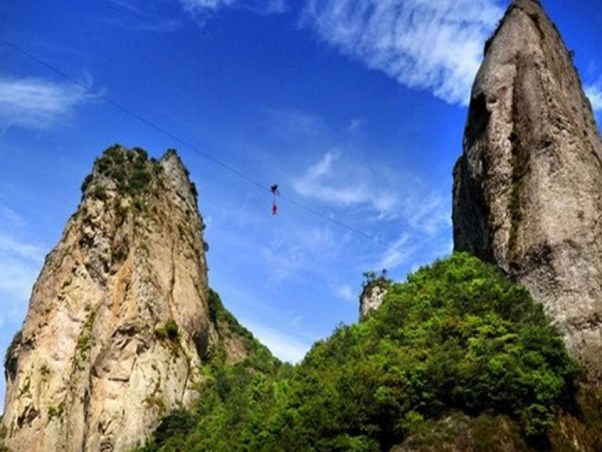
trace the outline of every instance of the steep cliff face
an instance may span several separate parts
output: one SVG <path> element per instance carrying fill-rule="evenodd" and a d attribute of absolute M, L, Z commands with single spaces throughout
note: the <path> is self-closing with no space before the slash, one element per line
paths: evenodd
<path fill-rule="evenodd" d="M 6 357 L 7 392 L 3 422 L 6 432 L 6 446 L 13 451 L 100 451 L 125 450 L 142 442 L 167 412 L 181 406 L 188 406 L 196 399 L 195 383 L 200 378 L 199 365 L 218 345 L 234 361 L 249 354 L 244 342 L 233 335 L 221 342 L 219 325 L 214 321 L 209 303 L 202 220 L 198 213 L 195 188 L 175 151 L 168 151 L 161 160 L 149 159 L 142 149 L 127 150 L 115 145 L 95 162 L 93 174 L 84 181 L 82 202 L 68 223 L 60 242 L 48 256 L 33 290 L 28 313 L 21 332 L 15 338 Z"/>
<path fill-rule="evenodd" d="M 486 45 L 486 57 L 474 84 L 464 140 L 464 152 L 454 170 L 454 238 L 456 251 L 469 251 L 484 259 L 495 263 L 507 273 L 525 284 L 562 331 L 569 349 L 587 368 L 591 377 L 602 378 L 602 221 L 602 145 L 589 102 L 584 93 L 570 54 L 556 28 L 543 11 L 539 0 L 514 0 L 494 36 Z"/>

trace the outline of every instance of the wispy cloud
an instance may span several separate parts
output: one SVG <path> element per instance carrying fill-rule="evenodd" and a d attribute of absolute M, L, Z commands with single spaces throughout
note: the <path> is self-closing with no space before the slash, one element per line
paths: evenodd
<path fill-rule="evenodd" d="M 0 75 L 0 130 L 13 126 L 38 129 L 46 129 L 71 115 L 78 106 L 94 100 L 96 96 L 90 93 L 85 89 L 76 85 L 55 83 L 41 78 L 19 78 Z"/>
<path fill-rule="evenodd" d="M 367 206 L 383 217 L 392 213 L 399 202 L 394 193 L 385 189 L 379 188 L 376 182 L 378 176 L 365 167 L 342 159 L 340 154 L 333 152 L 327 152 L 318 162 L 309 167 L 303 175 L 293 181 L 293 188 L 298 194 L 342 207 L 357 206 Z"/>
<path fill-rule="evenodd" d="M 412 88 L 427 90 L 449 103 L 467 105 L 470 89 L 481 60 L 483 45 L 487 37 L 504 12 L 495 0 L 439 0 L 435 1 L 417 0 L 307 0 L 302 23 L 312 28 L 324 41 L 337 48 L 344 54 L 365 63 L 369 68 L 382 71 L 403 85 Z"/>
<path fill-rule="evenodd" d="M 112 16 L 106 21 L 127 30 L 138 31 L 163 32 L 173 32 L 181 27 L 181 22 L 174 17 L 170 17 L 158 8 L 164 6 L 163 2 L 132 0 L 111 0 L 109 1 L 121 9 L 122 14 L 118 16 Z"/>
<path fill-rule="evenodd" d="M 390 248 L 386 250 L 383 256 L 377 266 L 378 269 L 393 269 L 406 262 L 412 255 L 416 251 L 417 245 L 416 243 L 411 243 L 412 235 L 403 232 L 399 239 L 392 243 Z"/>
<path fill-rule="evenodd" d="M 186 10 L 192 12 L 197 12 L 214 11 L 220 8 L 234 5 L 238 0 L 180 0 L 180 1 Z"/>
<path fill-rule="evenodd" d="M 590 101 L 593 110 L 597 113 L 602 111 L 602 86 L 594 84 L 585 87 L 585 92 Z"/>
<path fill-rule="evenodd" d="M 281 13 L 285 12 L 288 8 L 287 0 L 269 0 L 267 3 L 265 10 L 268 13 Z"/>
<path fill-rule="evenodd" d="M 272 129 L 282 135 L 293 138 L 300 137 L 311 137 L 328 135 L 330 132 L 326 124 L 322 118 L 318 116 L 298 111 L 290 110 L 267 109 L 265 113 L 267 117 L 268 123 Z"/>
<path fill-rule="evenodd" d="M 404 219 L 404 225 L 400 236 L 383 254 L 376 268 L 392 270 L 413 260 L 420 256 L 420 262 L 425 258 L 429 259 L 448 254 L 448 246 L 443 251 L 439 243 L 442 231 L 451 229 L 451 200 L 436 191 L 425 191 L 420 187 L 415 192 L 409 193 L 404 197 L 402 218 Z"/>
<path fill-rule="evenodd" d="M 438 233 L 441 229 L 451 226 L 451 200 L 448 196 L 444 196 L 438 192 L 425 192 L 420 189 L 413 193 L 408 193 L 404 198 L 403 206 L 404 216 L 409 226 L 413 229 L 429 236 L 433 236 Z"/>
<path fill-rule="evenodd" d="M 14 227 L 21 227 L 24 222 L 23 218 L 18 213 L 11 209 L 7 207 L 0 204 L 0 217 L 5 225 L 10 225 Z"/>
<path fill-rule="evenodd" d="M 0 293 L 12 299 L 18 301 L 8 308 L 9 313 L 16 309 L 20 312 L 25 309 L 39 268 L 33 263 L 0 255 L 0 260 L 3 270 L 0 274 Z M 7 312 L 4 310 L 0 314 L 0 318 L 3 322 Z"/>
<path fill-rule="evenodd" d="M 333 231 L 330 226 L 327 227 L 306 227 L 296 232 L 296 241 L 303 249 L 317 257 L 325 258 L 336 257 L 349 242 L 349 236 L 345 234 L 341 234 L 340 231 Z"/>
<path fill-rule="evenodd" d="M 297 246 L 288 244 L 282 241 L 273 241 L 268 247 L 264 247 L 261 251 L 261 257 L 265 265 L 269 266 L 272 270 L 269 276 L 268 283 L 272 285 L 276 285 L 292 277 L 300 277 L 301 270 L 305 268 L 306 261 L 305 254 L 301 248 Z"/>
<path fill-rule="evenodd" d="M 270 273 L 266 281 L 271 286 L 276 286 L 286 281 L 305 281 L 314 278 L 327 276 L 323 270 L 317 270 L 315 263 L 319 261 L 335 261 L 344 251 L 350 239 L 348 235 L 336 233 L 329 227 L 314 227 L 308 226 L 300 229 L 279 228 L 272 232 L 272 238 L 267 246 L 262 246 L 258 254 L 262 261 L 263 266 L 270 269 Z"/>
<path fill-rule="evenodd" d="M 34 282 L 44 260 L 45 251 L 39 243 L 29 239 L 31 234 L 28 230 L 28 226 L 22 214 L 0 202 L 0 270 L 0 297 L 2 308 L 0 312 L 0 327 L 8 320 L 16 324 L 21 321 L 24 315 Z M 5 187 L 0 187 L 0 196 L 4 195 Z"/>
<path fill-rule="evenodd" d="M 374 269 L 394 269 L 413 260 L 418 253 L 431 255 L 429 251 L 442 233 L 448 234 L 451 223 L 451 200 L 449 194 L 433 188 L 416 174 L 408 171 L 395 171 L 388 168 L 379 167 L 377 163 L 367 160 L 359 160 L 348 157 L 344 158 L 342 153 L 327 152 L 300 175 L 292 181 L 292 186 L 297 194 L 322 203 L 334 209 L 345 221 L 373 238 L 379 254 L 366 263 Z M 390 244 L 385 250 L 381 251 L 383 244 Z M 391 238 L 391 231 L 395 231 L 395 235 Z M 388 234 L 382 234 L 387 229 Z"/>
<path fill-rule="evenodd" d="M 44 257 L 44 251 L 38 246 L 23 242 L 1 232 L 0 233 L 0 256 L 4 254 L 14 255 L 14 256 L 36 262 L 41 262 Z"/>
<path fill-rule="evenodd" d="M 308 341 L 304 341 L 300 339 L 276 330 L 268 326 L 256 323 L 243 321 L 243 324 L 259 339 L 261 343 L 268 347 L 272 353 L 282 360 L 292 363 L 296 363 L 302 360 L 306 353 L 311 347 L 312 343 Z"/>
<path fill-rule="evenodd" d="M 336 296 L 346 301 L 353 302 L 358 302 L 358 295 L 352 287 L 348 285 L 342 285 L 334 288 Z"/>
<path fill-rule="evenodd" d="M 205 17 L 209 14 L 214 13 L 219 10 L 225 8 L 233 8 L 233 7 L 245 9 L 260 14 L 266 14 L 281 13 L 287 11 L 287 0 L 179 0 L 185 10 L 201 18 Z"/>
<path fill-rule="evenodd" d="M 0 295 L 3 301 L 2 309 L 0 313 L 0 327 L 8 319 L 14 322 L 18 322 L 23 318 L 35 279 L 43 262 L 44 252 L 37 246 L 20 240 L 0 231 L 0 267 L 2 271 L 0 275 Z"/>
<path fill-rule="evenodd" d="M 365 124 L 365 121 L 361 119 L 357 118 L 352 118 L 354 119 L 351 119 L 347 128 L 346 129 L 347 132 L 351 133 L 356 132 L 362 129 L 362 128 Z"/>

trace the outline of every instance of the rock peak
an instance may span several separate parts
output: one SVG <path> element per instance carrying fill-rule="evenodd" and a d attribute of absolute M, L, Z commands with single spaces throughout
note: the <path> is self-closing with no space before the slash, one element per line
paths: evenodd
<path fill-rule="evenodd" d="M 520 7 L 522 6 L 535 4 L 541 7 L 541 1 L 539 0 L 513 0 L 513 4 Z"/>
<path fill-rule="evenodd" d="M 456 251 L 468 251 L 485 260 L 496 263 L 503 271 L 525 284 L 563 332 L 569 349 L 584 363 L 591 376 L 602 378 L 602 328 L 602 225 L 599 221 L 602 209 L 602 145 L 590 104 L 583 91 L 572 57 L 555 26 L 546 15 L 538 0 L 514 0 L 486 48 L 486 56 L 474 82 L 464 138 L 464 151 L 454 170 L 454 242 Z"/>
<path fill-rule="evenodd" d="M 183 164 L 175 152 L 169 152 L 160 160 L 151 159 L 141 148 L 128 149 L 118 145 L 110 147 L 95 163 L 93 171 L 82 184 L 82 203 L 69 221 L 60 242 L 49 255 L 34 287 L 26 319 L 6 355 L 7 394 L 2 422 L 6 432 L 5 445 L 13 451 L 37 451 L 126 450 L 141 445 L 163 416 L 173 409 L 194 404 L 201 363 L 209 356 L 218 352 L 230 361 L 242 360 L 250 354 L 249 341 L 239 335 L 241 328 L 231 328 L 214 313 L 224 311 L 215 295 L 209 292 L 202 220 L 197 210 L 195 189 Z"/>
<path fill-rule="evenodd" d="M 189 172 L 178 153 L 175 149 L 168 149 L 160 159 L 161 164 L 165 167 L 170 169 L 169 174 L 174 176 L 178 178 L 185 179 L 190 182 L 189 176 Z"/>
<path fill-rule="evenodd" d="M 359 315 L 360 321 L 367 317 L 372 312 L 376 310 L 381 306 L 392 283 L 392 282 L 386 275 L 386 270 L 383 270 L 381 274 L 379 275 L 371 271 L 364 273 L 366 279 L 362 285 L 363 289 L 360 298 Z"/>
<path fill-rule="evenodd" d="M 197 192 L 196 185 L 190 179 L 190 173 L 182 161 L 176 150 L 170 148 L 162 157 L 160 162 L 166 175 L 167 174 L 172 185 L 179 197 L 191 207 L 197 210 Z"/>

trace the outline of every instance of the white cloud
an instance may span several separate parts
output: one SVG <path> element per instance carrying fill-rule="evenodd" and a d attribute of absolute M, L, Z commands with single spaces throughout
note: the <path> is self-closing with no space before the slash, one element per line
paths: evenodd
<path fill-rule="evenodd" d="M 268 14 L 285 12 L 287 8 L 287 4 L 286 0 L 179 0 L 185 10 L 196 15 L 203 16 L 217 11 L 223 8 L 232 7 L 237 7 L 249 10 L 259 14 Z"/>
<path fill-rule="evenodd" d="M 18 301 L 17 305 L 22 307 L 26 306 L 31 293 L 32 288 L 39 270 L 35 264 L 30 262 L 24 262 L 23 260 L 11 258 L 4 256 L 0 256 L 0 264 L 2 268 L 2 272 L 0 272 L 0 292 L 14 300 Z M 6 312 L 4 309 L 0 315 L 0 319 L 4 320 Z"/>
<path fill-rule="evenodd" d="M 266 8 L 266 12 L 271 13 L 282 13 L 286 11 L 287 9 L 287 1 L 285 0 L 268 0 Z"/>
<path fill-rule="evenodd" d="M 593 111 L 598 112 L 602 111 L 602 87 L 595 85 L 590 85 L 585 88 L 585 92 L 591 103 Z"/>
<path fill-rule="evenodd" d="M 35 245 L 21 241 L 5 233 L 0 232 L 0 268 L 2 268 L 2 272 L 0 272 L 0 291 L 12 298 L 17 300 L 21 303 L 26 303 L 29 298 L 32 287 L 40 267 L 44 259 L 44 253 L 41 248 Z"/>
<path fill-rule="evenodd" d="M 403 233 L 398 240 L 393 243 L 390 248 L 386 250 L 383 256 L 377 266 L 378 269 L 384 269 L 391 270 L 406 262 L 416 250 L 417 246 L 415 242 L 408 244 L 412 238 L 408 233 Z"/>
<path fill-rule="evenodd" d="M 5 224 L 8 224 L 14 227 L 19 227 L 23 225 L 24 221 L 22 217 L 17 213 L 11 209 L 7 207 L 0 204 L 0 216 Z"/>
<path fill-rule="evenodd" d="M 352 133 L 361 130 L 365 123 L 366 122 L 362 119 L 356 118 L 352 118 L 349 123 L 348 127 L 346 129 L 347 132 Z"/>
<path fill-rule="evenodd" d="M 40 246 L 25 238 L 27 234 L 27 224 L 21 214 L 0 203 L 0 297 L 2 309 L 0 311 L 0 325 L 4 324 L 7 319 L 13 322 L 21 322 L 24 316 L 33 285 L 43 263 L 45 252 Z"/>
<path fill-rule="evenodd" d="M 33 285 L 43 263 L 44 253 L 39 246 L 24 238 L 28 235 L 27 230 L 27 223 L 21 214 L 0 203 L 0 326 L 2 334 L 0 338 L 0 350 L 5 350 L 9 343 L 11 337 L 19 328 L 27 312 L 27 308 Z M 0 198 L 13 191 L 6 185 L 0 188 Z M 3 396 L 5 388 L 3 384 L 0 384 L 0 397 Z"/>
<path fill-rule="evenodd" d="M 429 236 L 434 236 L 443 228 L 451 226 L 451 200 L 436 192 L 425 193 L 417 192 L 411 196 L 407 196 L 404 201 L 404 207 L 405 217 L 410 227 Z"/>
<path fill-rule="evenodd" d="M 382 71 L 406 87 L 432 91 L 435 96 L 453 104 L 467 105 L 471 86 L 482 59 L 482 51 L 485 40 L 503 14 L 503 9 L 493 0 L 307 0 L 302 23 L 310 26 L 326 42 L 339 49 L 342 53 L 365 63 L 369 68 Z"/>
<path fill-rule="evenodd" d="M 358 300 L 358 294 L 348 285 L 343 285 L 335 288 L 335 293 L 337 297 L 347 301 L 353 302 L 357 302 Z"/>
<path fill-rule="evenodd" d="M 441 193 L 428 189 L 422 180 L 414 174 L 402 173 L 393 174 L 389 168 L 379 168 L 375 165 L 342 157 L 340 153 L 328 152 L 306 170 L 303 175 L 294 179 L 292 185 L 293 189 L 300 195 L 318 200 L 340 208 L 357 207 L 366 207 L 377 213 L 380 220 L 400 217 L 415 231 L 429 235 L 434 235 L 451 224 L 450 199 Z"/>
<path fill-rule="evenodd" d="M 271 269 L 267 280 L 268 286 L 276 286 L 286 281 L 305 281 L 318 275 L 322 277 L 327 275 L 316 268 L 315 263 L 319 261 L 332 261 L 338 258 L 350 240 L 347 234 L 335 234 L 330 228 L 304 227 L 297 230 L 278 229 L 272 232 L 273 236 L 268 245 L 260 248 L 258 253 L 254 251 L 254 255 L 259 255 L 262 261 L 262 266 Z"/>
<path fill-rule="evenodd" d="M 276 285 L 281 283 L 291 277 L 300 277 L 299 273 L 305 268 L 305 255 L 299 247 L 273 241 L 268 248 L 266 247 L 261 250 L 261 257 L 267 266 L 272 269 L 267 282 L 272 285 Z"/>
<path fill-rule="evenodd" d="M 259 340 L 263 344 L 276 356 L 280 359 L 294 364 L 302 360 L 307 352 L 312 346 L 311 342 L 306 342 L 299 339 L 266 326 L 251 322 L 243 322 L 242 322 Z"/>
<path fill-rule="evenodd" d="M 21 322 L 24 316 L 34 283 L 43 261 L 43 254 L 37 246 L 22 242 L 0 233 L 0 274 L 0 298 L 2 302 L 2 309 L 0 313 L 0 327 L 8 320 L 14 324 Z"/>
<path fill-rule="evenodd" d="M 24 243 L 10 236 L 0 232 L 0 256 L 5 255 L 10 255 L 36 262 L 41 262 L 44 257 L 44 252 L 38 246 L 27 243 Z"/>
<path fill-rule="evenodd" d="M 104 20 L 127 30 L 136 31 L 165 32 L 173 32 L 181 27 L 181 22 L 176 19 L 167 17 L 159 8 L 163 4 L 145 0 L 110 0 L 111 3 L 121 8 L 122 14 L 118 16 L 113 16 Z"/>
<path fill-rule="evenodd" d="M 298 111 L 290 110 L 266 109 L 267 118 L 272 129 L 282 135 L 295 138 L 300 137 L 324 136 L 330 133 L 323 119 L 317 116 Z"/>
<path fill-rule="evenodd" d="M 327 227 L 305 227 L 295 232 L 295 240 L 297 244 L 314 258 L 319 259 L 334 258 L 338 256 L 349 243 L 350 238 L 348 234 L 342 233 L 339 231 L 335 231 L 329 226 Z"/>
<path fill-rule="evenodd" d="M 430 250 L 442 232 L 447 233 L 451 225 L 451 200 L 449 195 L 434 189 L 416 174 L 379 167 L 374 162 L 358 161 L 333 152 L 327 152 L 300 176 L 293 180 L 292 185 L 297 194 L 320 201 L 344 212 L 344 222 L 372 237 L 378 255 L 371 258 L 369 264 L 370 268 L 392 270 L 415 259 L 416 253 L 432 255 Z M 286 258 L 281 267 L 291 269 L 297 262 L 291 259 L 285 266 Z M 331 236 L 327 243 L 336 243 L 338 236 Z M 339 297 L 346 298 L 346 294 L 336 292 Z M 390 238 L 391 231 L 395 231 L 394 239 Z M 383 244 L 390 244 L 383 250 Z M 382 235 L 386 229 L 390 233 Z M 317 235 L 316 242 L 321 235 Z"/>
<path fill-rule="evenodd" d="M 72 84 L 61 84 L 38 78 L 19 78 L 0 75 L 0 129 L 5 129 L 11 126 L 19 126 L 29 128 L 44 129 L 70 116 L 76 107 L 92 100 L 96 97 L 83 88 Z"/>
<path fill-rule="evenodd" d="M 214 11 L 222 7 L 231 6 L 236 3 L 236 0 L 180 0 L 182 4 L 187 11 L 194 12 L 210 11 Z"/>
<path fill-rule="evenodd" d="M 387 189 L 377 188 L 378 175 L 366 168 L 353 162 L 345 161 L 337 153 L 327 152 L 318 162 L 308 168 L 304 175 L 293 181 L 293 188 L 298 194 L 342 207 L 357 206 L 367 206 L 383 217 L 392 213 L 398 204 L 398 200 L 395 194 Z"/>

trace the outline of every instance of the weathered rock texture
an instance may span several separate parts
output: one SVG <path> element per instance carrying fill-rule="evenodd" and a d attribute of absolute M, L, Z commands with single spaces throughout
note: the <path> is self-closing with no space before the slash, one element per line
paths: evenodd
<path fill-rule="evenodd" d="M 582 388 L 577 395 L 576 402 L 579 409 L 572 413 L 566 412 L 558 413 L 548 431 L 548 443 L 535 444 L 527 442 L 518 422 L 506 416 L 492 412 L 481 413 L 477 418 L 459 412 L 447 413 L 441 417 L 428 420 L 423 427 L 404 439 L 403 443 L 392 448 L 390 452 L 494 452 L 539 451 L 546 450 L 560 452 L 597 452 L 602 450 L 602 435 L 601 431 L 602 413 L 602 399 L 600 389 Z"/>
<path fill-rule="evenodd" d="M 372 312 L 381 306 L 387 293 L 389 284 L 385 283 L 380 284 L 376 283 L 371 283 L 365 287 L 360 297 L 360 321 Z"/>
<path fill-rule="evenodd" d="M 474 84 L 464 140 L 464 153 L 454 170 L 454 238 L 456 251 L 469 251 L 486 260 L 496 263 L 501 269 L 525 284 L 563 332 L 569 349 L 585 364 L 591 377 L 602 378 L 602 221 L 602 145 L 590 104 L 584 93 L 570 54 L 559 33 L 536 0 L 514 0 L 494 36 L 486 45 L 486 57 Z"/>
<path fill-rule="evenodd" d="M 109 149 L 95 164 L 93 175 L 84 182 L 82 203 L 68 223 L 60 243 L 49 255 L 33 291 L 28 313 L 22 330 L 16 337 L 7 354 L 6 366 L 7 390 L 3 423 L 6 431 L 6 446 L 13 451 L 121 451 L 140 444 L 155 428 L 161 416 L 180 406 L 189 406 L 197 396 L 195 388 L 201 362 L 219 343 L 232 360 L 244 358 L 248 352 L 244 339 L 232 334 L 220 343 L 220 326 L 213 321 L 208 302 L 207 269 L 202 235 L 203 225 L 197 209 L 196 192 L 177 154 L 171 150 L 159 161 L 149 159 L 141 149 L 130 151 L 116 146 Z"/>

